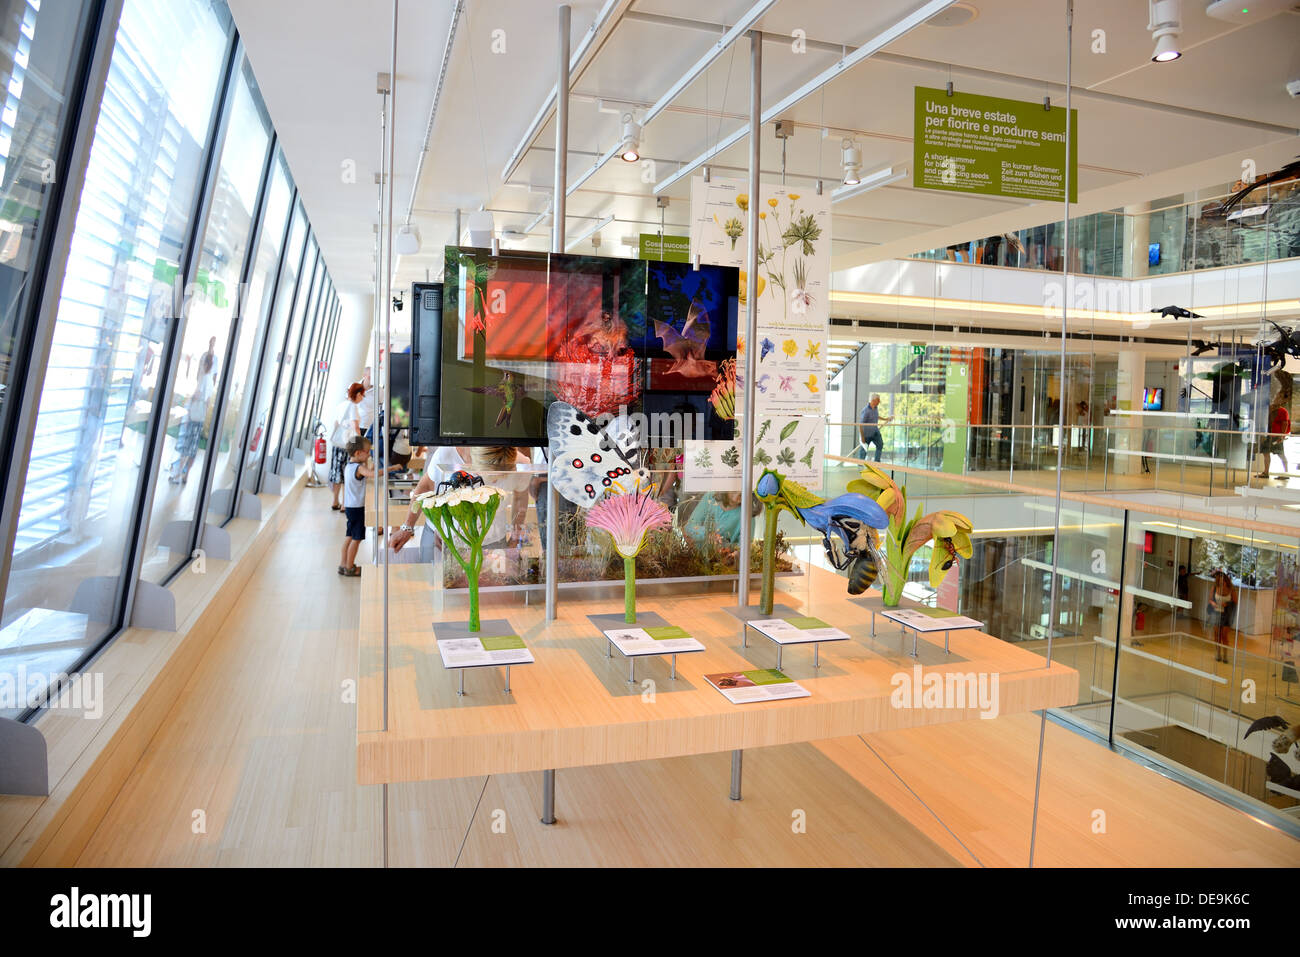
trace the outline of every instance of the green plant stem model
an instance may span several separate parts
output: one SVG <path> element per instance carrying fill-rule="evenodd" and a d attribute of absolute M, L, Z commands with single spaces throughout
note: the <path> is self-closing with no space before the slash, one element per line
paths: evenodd
<path fill-rule="evenodd" d="M 441 494 L 428 493 L 418 496 L 415 500 L 451 554 L 466 574 L 470 605 L 469 632 L 480 631 L 479 578 L 483 562 L 483 544 L 502 500 L 501 490 L 489 487 L 457 488 Z M 465 547 L 463 556 L 458 541 Z"/>

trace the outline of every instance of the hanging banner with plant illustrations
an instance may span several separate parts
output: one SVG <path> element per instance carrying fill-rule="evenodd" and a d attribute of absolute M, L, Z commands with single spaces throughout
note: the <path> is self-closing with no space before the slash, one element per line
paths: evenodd
<path fill-rule="evenodd" d="M 816 417 L 816 423 L 801 427 L 800 433 L 816 434 L 816 451 L 808 463 L 805 448 L 796 449 L 793 463 L 773 464 L 787 476 L 811 488 L 821 488 L 824 445 L 830 279 L 831 230 L 829 194 L 820 196 L 806 186 L 762 185 L 757 202 L 758 217 L 757 342 L 744 342 L 744 348 L 756 348 L 755 436 L 764 421 L 797 416 Z M 692 182 L 691 249 L 702 265 L 726 265 L 740 268 L 740 329 L 747 329 L 748 279 L 746 269 L 750 201 L 747 182 L 737 179 L 695 177 Z M 765 451 L 775 460 L 785 447 L 768 448 L 756 440 L 756 459 Z M 737 416 L 743 415 L 742 389 L 737 389 Z M 738 367 L 743 369 L 744 352 L 738 349 Z"/>

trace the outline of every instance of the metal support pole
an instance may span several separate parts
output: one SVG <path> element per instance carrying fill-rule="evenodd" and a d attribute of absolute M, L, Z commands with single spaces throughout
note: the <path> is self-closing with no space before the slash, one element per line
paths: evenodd
<path fill-rule="evenodd" d="M 732 751 L 731 774 L 731 780 L 729 798 L 733 801 L 738 801 L 742 800 L 741 789 L 743 756 L 743 752 L 740 748 Z"/>
<path fill-rule="evenodd" d="M 542 772 L 542 812 L 541 823 L 545 825 L 552 825 L 556 823 L 555 810 L 555 770 L 547 770 Z"/>
<path fill-rule="evenodd" d="M 556 136 L 553 196 L 552 253 L 564 254 L 565 244 L 568 126 L 569 112 L 571 6 L 562 3 L 558 8 L 558 57 L 555 124 Z M 550 622 L 556 620 L 558 597 L 558 508 L 559 497 L 554 484 L 548 481 L 546 487 L 547 517 L 546 526 L 545 581 L 545 621 Z"/>
<path fill-rule="evenodd" d="M 383 729 L 388 730 L 388 673 L 390 657 L 389 614 L 389 557 L 387 532 L 388 482 L 387 464 L 390 450 L 385 434 L 388 399 L 388 363 L 391 350 L 391 308 L 393 285 L 393 181 L 395 134 L 395 90 L 397 71 L 398 20 L 398 0 L 393 0 L 390 90 L 387 97 L 388 115 L 387 129 L 388 139 L 382 179 L 386 176 L 387 196 L 386 228 L 385 257 L 382 261 L 385 271 L 384 292 L 381 307 L 383 348 L 376 357 L 375 405 L 374 434 L 380 445 L 379 463 L 381 492 L 376 511 L 376 548 L 380 549 L 383 587 L 383 653 L 385 673 Z M 376 283 L 377 292 L 382 286 Z"/>
<path fill-rule="evenodd" d="M 761 103 L 762 35 L 761 31 L 751 31 L 751 93 L 749 130 L 750 142 L 748 187 L 749 191 L 747 269 L 747 308 L 743 414 L 742 423 L 742 484 L 741 523 L 738 556 L 738 606 L 743 608 L 749 604 L 750 560 L 752 540 L 752 493 L 754 486 L 753 451 L 757 331 L 758 279 L 758 241 L 759 223 Z M 733 799 L 739 800 L 738 755 L 733 760 Z"/>

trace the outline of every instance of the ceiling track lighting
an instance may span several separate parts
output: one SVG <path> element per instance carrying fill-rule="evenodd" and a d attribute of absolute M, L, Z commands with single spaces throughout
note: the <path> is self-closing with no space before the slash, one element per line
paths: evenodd
<path fill-rule="evenodd" d="M 832 204 L 905 179 L 909 171 L 905 168 L 886 167 L 863 176 L 859 176 L 857 182 L 843 185 L 833 190 L 831 194 Z"/>
<path fill-rule="evenodd" d="M 636 162 L 641 158 L 640 149 L 641 145 L 642 127 L 636 120 L 632 112 L 627 112 L 622 115 L 622 140 L 619 150 L 620 158 L 625 162 L 631 163 Z"/>
<path fill-rule="evenodd" d="M 1149 19 L 1148 28 L 1152 33 L 1152 38 L 1156 45 L 1150 60 L 1159 63 L 1173 61 L 1181 56 L 1177 39 L 1182 33 L 1181 16 L 1181 0 L 1149 0 Z"/>
<path fill-rule="evenodd" d="M 846 137 L 842 141 L 842 185 L 847 186 L 857 186 L 861 181 L 862 157 L 861 149 L 854 139 Z"/>

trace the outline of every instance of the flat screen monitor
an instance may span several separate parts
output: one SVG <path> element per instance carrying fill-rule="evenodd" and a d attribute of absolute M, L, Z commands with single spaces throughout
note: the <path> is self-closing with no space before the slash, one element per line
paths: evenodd
<path fill-rule="evenodd" d="M 441 321 L 438 444 L 546 446 L 546 410 L 553 400 L 566 401 L 593 418 L 641 413 L 647 445 L 676 446 L 685 438 L 715 439 L 734 438 L 734 421 L 720 419 L 708 399 L 736 350 L 739 274 L 736 268 L 623 259 L 512 251 L 496 254 L 481 248 L 447 247 Z"/>
<path fill-rule="evenodd" d="M 1161 411 L 1163 408 L 1163 388 L 1156 387 L 1144 389 L 1143 406 L 1143 411 Z"/>
<path fill-rule="evenodd" d="M 1151 242 L 1148 247 L 1148 262 L 1149 266 L 1155 266 L 1160 264 L 1161 260 L 1161 243 L 1157 242 Z"/>

